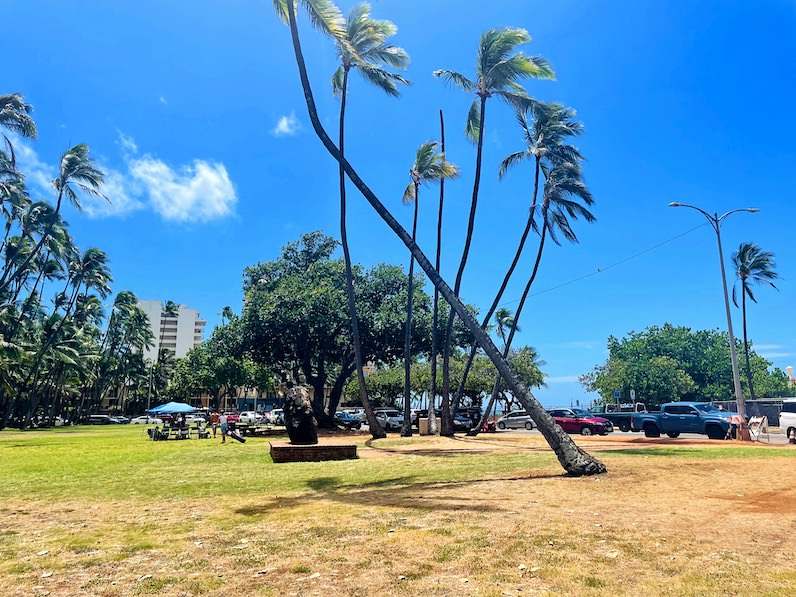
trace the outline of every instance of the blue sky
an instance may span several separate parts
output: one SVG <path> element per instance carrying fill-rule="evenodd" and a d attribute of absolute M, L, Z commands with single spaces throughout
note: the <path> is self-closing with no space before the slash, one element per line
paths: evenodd
<path fill-rule="evenodd" d="M 479 34 L 490 26 L 526 27 L 534 39 L 524 51 L 549 59 L 559 79 L 528 83 L 528 92 L 542 100 L 557 100 L 576 109 L 587 130 L 578 144 L 587 158 L 585 177 L 596 199 L 594 224 L 576 223 L 580 243 L 547 249 L 517 342 L 534 345 L 547 363 L 548 387 L 536 393 L 549 406 L 591 399 L 574 380 L 606 359 L 606 338 L 666 322 L 698 328 L 726 328 L 714 235 L 697 212 L 666 207 L 670 201 L 693 203 L 713 213 L 754 205 L 761 213 L 731 215 L 722 229 L 726 258 L 745 240 L 776 254 L 781 292 L 761 289 L 749 315 L 750 335 L 759 352 L 779 366 L 796 365 L 793 289 L 795 255 L 792 218 L 796 123 L 789 110 L 795 93 L 792 41 L 796 32 L 796 4 L 793 0 L 660 2 L 560 0 L 555 2 L 373 0 L 373 17 L 392 19 L 400 30 L 393 42 L 407 49 L 413 61 L 406 75 L 413 83 L 396 101 L 353 79 L 348 110 L 347 153 L 363 177 L 408 228 L 412 211 L 400 202 L 417 145 L 438 136 L 438 109 L 445 110 L 449 159 L 462 167 L 462 178 L 448 186 L 442 276 L 451 281 L 461 252 L 472 185 L 475 149 L 462 135 L 470 98 L 433 78 L 431 72 L 442 67 L 472 75 Z M 5 37 L 4 93 L 20 91 L 34 107 L 40 138 L 20 151 L 33 191 L 43 197 L 61 151 L 85 141 L 108 173 L 109 206 L 85 200 L 85 212 L 66 211 L 72 232 L 80 247 L 99 246 L 111 256 L 115 290 L 131 289 L 142 299 L 174 300 L 200 310 L 213 328 L 224 305 L 240 311 L 242 268 L 277 255 L 282 245 L 316 228 L 338 237 L 336 167 L 310 129 L 286 28 L 276 18 L 268 0 L 120 0 L 111 3 L 98 0 L 3 2 L 6 22 L 18 24 Z M 530 169 L 517 169 L 498 183 L 497 164 L 523 145 L 508 107 L 492 100 L 488 108 L 481 196 L 472 253 L 461 291 L 465 301 L 487 307 L 513 253 L 525 219 L 532 181 Z M 407 252 L 359 196 L 350 192 L 349 234 L 354 261 L 407 263 Z M 336 66 L 333 46 L 302 22 L 303 43 L 320 112 L 329 131 L 336 128 L 338 105 L 327 83 Z M 419 242 L 429 255 L 433 251 L 436 190 L 421 192 Z M 513 309 L 521 292 L 520 279 L 507 290 L 505 305 Z M 734 309 L 736 331 L 740 335 L 740 313 Z M 520 268 L 529 272 L 531 253 Z"/>

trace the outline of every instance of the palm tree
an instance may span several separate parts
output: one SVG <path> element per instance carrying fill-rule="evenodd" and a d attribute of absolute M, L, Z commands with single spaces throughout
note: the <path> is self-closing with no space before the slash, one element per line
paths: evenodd
<path fill-rule="evenodd" d="M 295 4 L 288 2 L 286 10 L 294 54 L 309 118 L 317 136 L 331 156 L 343 167 L 346 174 L 376 212 L 405 245 L 445 300 L 462 320 L 464 325 L 498 370 L 513 395 L 531 415 L 537 423 L 540 431 L 556 455 L 561 465 L 569 474 L 577 476 L 599 474 L 607 471 L 604 464 L 578 447 L 569 435 L 561 430 L 541 405 L 521 382 L 490 338 L 440 275 L 410 236 L 340 152 L 324 128 L 318 114 L 301 46 L 296 19 Z"/>
<path fill-rule="evenodd" d="M 752 291 L 752 284 L 765 284 L 777 289 L 772 280 L 778 279 L 779 275 L 774 270 L 775 266 L 774 253 L 763 251 L 756 244 L 747 242 L 740 245 L 738 251 L 732 255 L 732 262 L 736 270 L 736 282 L 733 287 L 732 297 L 734 305 L 738 308 L 737 293 L 738 286 L 740 286 L 743 327 L 743 336 L 746 372 L 750 394 L 750 399 L 755 400 L 752 374 L 750 362 L 747 328 L 746 297 L 756 303 L 757 301 Z"/>
<path fill-rule="evenodd" d="M 387 70 L 386 66 L 401 69 L 408 68 L 409 56 L 402 48 L 387 44 L 386 40 L 397 32 L 397 28 L 391 21 L 371 19 L 369 4 L 363 3 L 353 8 L 349 13 L 344 33 L 335 40 L 341 63 L 335 72 L 331 81 L 334 95 L 341 98 L 339 125 L 339 146 L 341 153 L 345 155 L 345 117 L 348 89 L 349 75 L 352 70 L 360 73 L 364 79 L 394 98 L 399 95 L 398 84 L 409 84 L 404 78 Z M 375 433 L 374 437 L 387 437 L 371 409 L 364 378 L 362 350 L 356 307 L 346 221 L 346 191 L 345 174 L 341 166 L 339 173 L 341 243 L 344 255 L 347 299 L 352 328 L 352 336 L 359 387 L 369 426 Z"/>
<path fill-rule="evenodd" d="M 20 136 L 35 139 L 37 135 L 37 131 L 35 123 L 30 115 L 32 107 L 24 101 L 24 97 L 18 93 L 12 94 L 0 95 L 0 127 L 5 128 L 20 135 Z M 11 167 L 15 167 L 15 154 L 14 149 L 8 137 L 4 133 L 3 137 L 9 150 Z"/>
<path fill-rule="evenodd" d="M 563 161 L 578 162 L 584 159 L 577 148 L 565 143 L 567 138 L 581 135 L 583 130 L 582 123 L 575 121 L 575 111 L 559 104 L 531 101 L 516 109 L 516 119 L 522 130 L 527 149 L 510 154 L 502 161 L 499 171 L 501 181 L 509 169 L 520 164 L 529 159 L 533 159 L 534 171 L 534 181 L 531 202 L 525 227 L 519 241 L 513 260 L 508 269 L 491 305 L 483 319 L 481 326 L 485 329 L 498 306 L 520 259 L 530 232 L 535 227 L 535 218 L 537 211 L 537 199 L 541 169 Z M 477 351 L 477 346 L 473 346 L 463 371 L 459 386 L 454 399 L 453 410 L 457 408 L 471 367 Z"/>
<path fill-rule="evenodd" d="M 10 283 L 25 272 L 28 265 L 39 253 L 51 234 L 58 220 L 64 195 L 78 211 L 81 207 L 77 190 L 87 194 L 107 199 L 99 190 L 104 180 L 104 173 L 97 168 L 93 160 L 89 155 L 89 147 L 83 144 L 78 144 L 65 152 L 61 158 L 58 178 L 53 180 L 53 185 L 58 193 L 56 206 L 53 212 L 53 220 L 46 229 L 42 231 L 41 238 L 23 263 L 11 274 L 7 264 L 0 279 L 0 290 L 7 288 Z"/>
<path fill-rule="evenodd" d="M 439 432 L 437 424 L 436 412 L 437 378 L 438 333 L 439 323 L 439 289 L 435 286 L 434 290 L 432 324 L 432 341 L 430 359 L 430 382 L 428 406 L 428 433 L 435 435 Z M 442 234 L 443 212 L 445 192 L 445 180 L 441 178 L 440 183 L 437 222 L 437 228 L 435 258 L 435 268 L 437 272 L 441 272 L 441 254 Z M 440 108 L 439 114 L 440 126 L 440 149 L 443 160 L 446 160 L 445 141 L 445 129 L 443 112 Z"/>
<path fill-rule="evenodd" d="M 540 57 L 530 57 L 516 50 L 519 46 L 532 41 L 530 36 L 525 29 L 507 27 L 487 30 L 481 36 L 476 64 L 476 77 L 474 81 L 457 72 L 448 70 L 436 70 L 434 75 L 476 96 L 471 104 L 466 123 L 466 135 L 477 144 L 474 182 L 467 231 L 462 255 L 454 284 L 454 293 L 458 298 L 463 274 L 468 257 L 473 233 L 479 192 L 487 98 L 498 96 L 513 105 L 521 105 L 530 100 L 518 81 L 524 78 L 541 79 L 554 79 L 554 73 L 547 61 Z M 443 434 L 452 435 L 452 421 L 449 396 L 450 384 L 449 364 L 451 337 L 456 314 L 452 311 L 448 321 L 443 352 Z"/>
<path fill-rule="evenodd" d="M 453 164 L 446 161 L 439 150 L 440 144 L 435 141 L 427 141 L 418 148 L 414 164 L 410 170 L 410 182 L 403 193 L 403 204 L 414 204 L 414 209 L 412 233 L 412 240 L 416 242 L 416 237 L 420 186 L 424 183 L 430 183 L 458 177 L 459 169 Z M 401 436 L 411 436 L 411 397 L 410 376 L 411 354 L 411 326 L 414 284 L 414 259 L 410 252 L 410 262 L 408 278 L 408 290 L 406 320 L 404 361 L 405 371 L 404 400 L 404 421 L 401 432 Z M 430 405 L 429 411 L 433 410 L 434 406 Z"/>

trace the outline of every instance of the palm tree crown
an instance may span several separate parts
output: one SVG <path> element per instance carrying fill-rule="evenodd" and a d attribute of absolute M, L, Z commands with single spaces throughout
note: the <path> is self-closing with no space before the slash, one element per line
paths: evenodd
<path fill-rule="evenodd" d="M 391 21 L 373 19 L 370 15 L 370 6 L 365 2 L 354 7 L 349 13 L 344 34 L 335 40 L 340 58 L 341 64 L 334 74 L 331 81 L 334 94 L 339 97 L 343 94 L 346 83 L 346 74 L 353 69 L 358 71 L 368 81 L 391 96 L 399 96 L 397 83 L 410 84 L 406 79 L 383 68 L 387 66 L 402 70 L 407 69 L 409 62 L 409 56 L 403 48 L 387 44 L 386 40 L 397 33 L 397 28 Z"/>
<path fill-rule="evenodd" d="M 775 264 L 773 253 L 761 250 L 755 243 L 742 243 L 737 252 L 732 255 L 732 263 L 736 270 L 737 282 L 734 286 L 732 296 L 734 304 L 738 306 L 736 290 L 739 282 L 741 287 L 741 292 L 754 302 L 757 302 L 751 288 L 752 284 L 765 284 L 777 289 L 772 281 L 780 277 L 774 270 Z"/>
<path fill-rule="evenodd" d="M 289 0 L 293 2 L 294 12 L 296 6 L 300 3 L 305 9 L 314 28 L 335 39 L 342 39 L 345 34 L 345 22 L 342 13 L 336 5 L 329 0 L 294 0 Z M 288 0 L 273 0 L 275 11 L 284 24 L 288 24 Z"/>
<path fill-rule="evenodd" d="M 517 51 L 518 46 L 530 42 L 532 38 L 525 29 L 507 27 L 486 30 L 481 36 L 476 65 L 476 80 L 474 81 L 457 72 L 449 70 L 436 70 L 434 75 L 458 87 L 464 91 L 476 95 L 468 114 L 466 129 L 468 137 L 472 140 L 477 139 L 481 121 L 481 99 L 486 99 L 495 95 L 515 105 L 521 104 L 529 99 L 523 88 L 518 82 L 521 78 L 545 79 L 555 79 L 555 74 L 547 60 L 541 57 L 531 57 Z"/>
<path fill-rule="evenodd" d="M 410 171 L 411 180 L 403 193 L 403 203 L 408 204 L 416 201 L 416 190 L 423 182 L 437 182 L 444 179 L 453 179 L 459 176 L 459 168 L 451 162 L 446 161 L 440 150 L 440 144 L 435 141 L 427 141 L 418 148 L 415 161 Z"/>

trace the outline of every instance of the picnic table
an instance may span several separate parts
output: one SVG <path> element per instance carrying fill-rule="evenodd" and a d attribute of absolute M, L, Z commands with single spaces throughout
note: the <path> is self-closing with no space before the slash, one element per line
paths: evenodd
<path fill-rule="evenodd" d="M 155 441 L 190 439 L 194 437 L 198 439 L 209 438 L 210 434 L 206 427 L 201 425 L 185 426 L 186 427 L 165 425 L 162 427 L 156 426 L 147 430 L 149 437 Z"/>

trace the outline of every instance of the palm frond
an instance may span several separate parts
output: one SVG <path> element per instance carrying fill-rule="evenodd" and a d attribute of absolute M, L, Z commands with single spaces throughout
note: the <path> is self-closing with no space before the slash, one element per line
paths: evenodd
<path fill-rule="evenodd" d="M 361 58 L 373 64 L 381 64 L 402 70 L 408 68 L 410 60 L 408 53 L 402 48 L 395 46 L 388 46 L 380 45 L 361 54 Z"/>
<path fill-rule="evenodd" d="M 408 85 L 411 83 L 399 75 L 364 63 L 358 63 L 355 67 L 366 80 L 389 95 L 396 97 L 400 95 L 397 83 Z"/>
<path fill-rule="evenodd" d="M 447 83 L 455 86 L 468 93 L 474 93 L 477 89 L 477 84 L 472 81 L 465 76 L 457 72 L 448 70 L 437 70 L 433 72 L 434 76 L 441 79 Z"/>
<path fill-rule="evenodd" d="M 526 151 L 519 151 L 514 153 L 513 153 L 503 159 L 500 165 L 498 175 L 500 181 L 504 177 L 508 170 L 524 161 L 530 154 Z"/>
<path fill-rule="evenodd" d="M 415 184 L 414 182 L 410 182 L 407 186 L 403 194 L 402 199 L 403 204 L 411 204 L 415 201 L 416 197 Z"/>
<path fill-rule="evenodd" d="M 340 97 L 342 96 L 345 77 L 345 69 L 341 64 L 335 71 L 331 79 L 331 84 L 334 97 Z"/>
<path fill-rule="evenodd" d="M 477 96 L 473 101 L 469 110 L 467 118 L 465 132 L 468 139 L 474 143 L 477 141 L 481 125 L 481 110 L 480 106 L 481 100 Z"/>
<path fill-rule="evenodd" d="M 305 8 L 313 27 L 319 31 L 335 39 L 341 39 L 345 37 L 345 20 L 341 11 L 334 3 L 329 0 L 299 0 L 301 5 Z M 274 0 L 274 9 L 277 15 L 283 23 L 287 24 L 289 22 L 288 13 L 288 1 L 293 1 L 294 11 L 297 4 L 297 0 Z"/>

